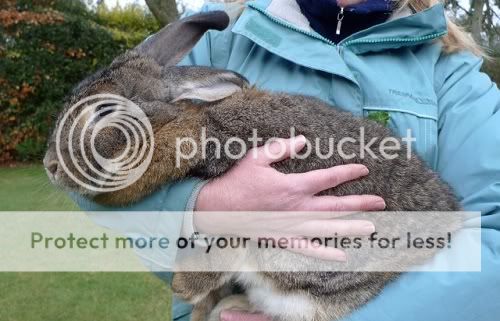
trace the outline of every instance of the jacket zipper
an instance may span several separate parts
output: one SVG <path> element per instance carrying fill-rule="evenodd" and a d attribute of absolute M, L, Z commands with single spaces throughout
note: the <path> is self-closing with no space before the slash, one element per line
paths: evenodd
<path fill-rule="evenodd" d="M 406 42 L 404 43 L 418 42 L 430 40 L 438 38 L 443 36 L 447 34 L 447 31 L 442 31 L 444 32 L 434 33 L 429 35 L 405 39 L 399 38 L 384 38 L 369 40 L 371 39 L 355 39 L 347 41 L 342 45 L 346 46 L 349 46 L 353 44 L 368 43 L 389 43 Z M 342 44 L 342 40 L 341 42 L 338 44 Z"/>
<path fill-rule="evenodd" d="M 354 44 L 368 44 L 391 43 L 399 43 L 397 42 L 406 43 L 416 43 L 436 39 L 443 36 L 447 34 L 447 31 L 442 31 L 444 32 L 435 33 L 425 36 L 416 37 L 407 39 L 397 38 L 386 38 L 372 39 L 374 40 L 368 39 L 357 39 L 349 40 L 345 42 L 341 41 L 337 46 L 339 47 L 339 53 L 342 57 L 343 48 L 350 46 Z"/>
<path fill-rule="evenodd" d="M 285 27 L 295 31 L 309 36 L 327 43 L 337 48 L 338 53 L 342 58 L 343 48 L 350 46 L 354 44 L 364 44 L 371 43 L 369 44 L 386 43 L 393 43 L 402 42 L 406 43 L 419 42 L 436 39 L 443 36 L 447 34 L 447 31 L 435 33 L 429 35 L 405 39 L 397 38 L 385 38 L 362 40 L 364 39 L 356 39 L 345 41 L 341 41 L 337 44 L 326 38 L 316 33 L 310 32 L 299 28 L 280 19 L 278 19 L 271 15 L 265 10 L 254 5 L 250 3 L 249 6 L 263 14 L 274 22 Z"/>
<path fill-rule="evenodd" d="M 341 7 L 341 9 L 337 16 L 337 20 L 336 35 L 340 35 L 341 31 L 342 24 L 344 17 L 344 7 Z"/>

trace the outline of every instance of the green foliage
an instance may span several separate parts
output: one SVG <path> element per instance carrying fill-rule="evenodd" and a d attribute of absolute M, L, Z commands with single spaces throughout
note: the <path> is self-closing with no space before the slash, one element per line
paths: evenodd
<path fill-rule="evenodd" d="M 97 17 L 97 21 L 100 25 L 104 26 L 112 33 L 115 40 L 125 43 L 128 47 L 132 47 L 136 45 L 149 35 L 160 29 L 160 26 L 153 16 L 144 8 L 140 6 L 132 4 L 123 7 L 117 6 L 111 9 L 109 8 L 103 3 L 97 7 L 96 11 Z"/>
<path fill-rule="evenodd" d="M 29 161 L 33 159 L 33 157 L 37 157 L 43 155 L 45 148 L 44 141 L 39 139 L 38 141 L 32 138 L 27 138 L 15 147 L 18 157 L 19 161 Z"/>
<path fill-rule="evenodd" d="M 387 112 L 381 111 L 377 111 L 375 112 L 370 112 L 367 118 L 371 120 L 375 121 L 383 125 L 383 126 L 387 126 L 389 122 L 390 118 L 390 114 Z"/>
<path fill-rule="evenodd" d="M 131 47 L 158 28 L 152 17 L 142 9 L 136 6 L 118 7 L 111 9 L 102 6 L 93 11 L 79 0 L 9 0 L 0 6 L 0 163 L 14 160 L 27 161 L 40 160 L 44 151 L 46 139 L 53 124 L 55 115 L 62 106 L 64 97 L 68 94 L 73 86 L 100 67 L 108 65 L 118 54 Z"/>

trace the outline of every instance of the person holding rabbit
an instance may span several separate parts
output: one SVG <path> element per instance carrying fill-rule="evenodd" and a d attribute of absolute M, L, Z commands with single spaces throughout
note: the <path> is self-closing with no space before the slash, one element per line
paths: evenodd
<path fill-rule="evenodd" d="M 344 320 L 493 320 L 500 312 L 500 200 L 500 94 L 495 84 L 481 71 L 482 52 L 467 35 L 446 18 L 443 5 L 434 0 L 337 0 L 257 0 L 241 4 L 206 4 L 201 11 L 226 10 L 233 18 L 232 25 L 225 31 L 209 31 L 180 64 L 205 66 L 231 70 L 245 76 L 251 84 L 270 91 L 309 95 L 360 116 L 368 116 L 373 113 L 384 113 L 390 116 L 388 125 L 397 135 L 404 136 L 409 127 L 416 137 L 415 150 L 423 160 L 454 188 L 464 209 L 482 212 L 482 273 L 407 273 L 387 286 L 379 295 Z M 240 220 L 221 220 L 209 211 L 270 211 L 279 210 L 300 211 L 323 210 L 361 211 L 382 210 L 387 206 L 383 198 L 373 195 L 361 195 L 316 197 L 317 192 L 369 175 L 366 167 L 357 165 L 338 166 L 318 172 L 289 176 L 276 171 L 263 153 L 256 153 L 262 157 L 245 159 L 219 178 L 207 182 L 193 178 L 165 186 L 143 200 L 130 206 L 128 210 L 168 210 L 194 212 L 178 219 L 178 234 L 191 235 L 194 231 L 209 232 L 216 225 L 218 230 L 238 231 Z M 222 321 L 255 321 L 268 320 L 268 316 L 224 310 L 221 314 Z M 189 320 L 191 307 L 175 298 L 172 317 L 176 320 Z M 283 140 L 288 154 L 303 147 L 290 140 Z M 103 209 L 99 205 L 79 198 L 80 205 L 87 209 Z M 359 232 L 359 226 L 346 226 L 346 234 Z M 331 259 L 343 260 L 342 253 L 329 253 Z M 257 217 L 261 226 L 266 217 Z M 333 219 L 331 229 L 339 228 Z"/>

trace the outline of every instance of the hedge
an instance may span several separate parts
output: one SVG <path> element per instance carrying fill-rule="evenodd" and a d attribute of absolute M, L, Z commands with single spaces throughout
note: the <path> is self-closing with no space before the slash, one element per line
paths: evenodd
<path fill-rule="evenodd" d="M 16 1 L 8 0 L 0 5 L 0 163 L 14 161 L 41 161 L 47 137 L 53 125 L 55 116 L 63 105 L 64 98 L 75 84 L 99 68 L 109 64 L 114 57 L 156 30 L 158 26 L 152 17 L 137 6 L 118 7 L 111 10 L 103 6 L 92 9 L 79 0 L 29 0 Z M 135 25 L 129 36 L 123 31 Z"/>

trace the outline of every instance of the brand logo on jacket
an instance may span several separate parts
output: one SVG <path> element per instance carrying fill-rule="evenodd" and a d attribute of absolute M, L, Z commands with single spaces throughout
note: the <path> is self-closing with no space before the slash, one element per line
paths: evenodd
<path fill-rule="evenodd" d="M 412 100 L 416 103 L 422 105 L 431 105 L 436 106 L 437 104 L 435 100 L 429 98 L 416 96 L 411 93 L 409 93 L 404 91 L 393 89 L 389 89 L 389 93 L 392 95 L 397 96 L 408 98 Z"/>

